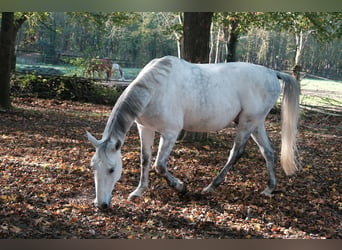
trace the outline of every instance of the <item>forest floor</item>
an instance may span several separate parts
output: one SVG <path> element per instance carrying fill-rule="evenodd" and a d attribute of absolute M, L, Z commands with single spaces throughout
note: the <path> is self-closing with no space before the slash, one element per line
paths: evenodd
<path fill-rule="evenodd" d="M 281 168 L 277 167 L 278 188 L 270 198 L 260 194 L 265 187 L 267 179 L 264 161 L 255 144 L 250 140 L 246 148 L 246 153 L 228 174 L 225 180 L 212 195 L 202 195 L 201 191 L 219 171 L 226 160 L 235 134 L 235 128 L 228 128 L 216 133 L 211 133 L 211 139 L 206 143 L 177 143 L 169 160 L 169 168 L 176 176 L 187 183 L 188 193 L 184 195 L 179 195 L 168 187 L 166 182 L 150 171 L 150 187 L 143 197 L 133 202 L 127 200 L 128 195 L 137 187 L 140 172 L 139 161 L 140 146 L 136 126 L 131 127 L 122 150 L 123 174 L 113 193 L 111 209 L 103 211 L 95 208 L 92 202 L 95 196 L 93 173 L 88 164 L 95 150 L 85 137 L 85 130 L 89 131 L 100 138 L 112 107 L 67 101 L 30 98 L 14 98 L 13 103 L 15 109 L 0 114 L 0 238 L 154 238 L 206 239 L 211 238 L 298 238 L 302 239 L 331 238 L 342 238 L 341 212 L 342 208 L 341 193 L 342 189 L 341 174 L 342 157 L 340 148 L 342 140 L 342 125 L 341 116 L 331 115 L 320 112 L 302 110 L 299 129 L 298 143 L 302 168 L 295 176 L 287 177 Z M 280 142 L 280 116 L 278 112 L 270 112 L 266 122 L 270 137 L 278 155 Z"/>

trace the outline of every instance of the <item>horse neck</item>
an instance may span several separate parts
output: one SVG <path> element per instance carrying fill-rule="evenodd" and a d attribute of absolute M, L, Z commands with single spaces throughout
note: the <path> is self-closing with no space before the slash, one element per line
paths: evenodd
<path fill-rule="evenodd" d="M 121 106 L 119 106 L 115 105 L 109 118 L 103 134 L 104 139 L 105 138 L 109 138 L 109 137 L 117 139 L 115 140 L 119 140 L 123 141 L 125 137 L 125 136 L 132 125 L 134 121 L 135 117 L 131 117 L 126 115 L 123 110 Z"/>
<path fill-rule="evenodd" d="M 147 88 L 146 87 L 142 87 L 137 84 L 138 86 L 131 85 L 133 86 L 126 89 L 117 101 L 112 111 L 103 134 L 103 137 L 106 138 L 111 137 L 123 141 L 125 136 L 135 120 L 144 110 L 150 100 L 151 96 Z"/>

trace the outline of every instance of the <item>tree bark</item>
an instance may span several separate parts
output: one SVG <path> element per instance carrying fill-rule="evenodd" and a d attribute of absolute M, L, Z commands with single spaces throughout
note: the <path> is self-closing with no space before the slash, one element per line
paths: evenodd
<path fill-rule="evenodd" d="M 238 29 L 237 31 L 238 25 L 238 19 L 236 18 L 231 21 L 231 25 L 229 35 L 228 43 L 227 45 L 228 49 L 227 58 L 227 62 L 235 62 L 236 60 L 236 50 L 238 39 Z"/>
<path fill-rule="evenodd" d="M 7 109 L 11 108 L 10 91 L 11 64 L 13 45 L 14 18 L 14 12 L 3 12 L 2 15 L 1 25 L 0 38 L 0 97 L 0 108 Z"/>
<path fill-rule="evenodd" d="M 17 38 L 18 32 L 21 27 L 23 24 L 27 19 L 26 15 L 23 15 L 17 19 L 14 20 L 14 24 L 12 36 L 12 45 L 11 54 L 12 52 L 11 59 L 11 72 L 15 72 L 16 62 L 16 47 L 15 49 Z"/>
<path fill-rule="evenodd" d="M 219 59 L 220 55 L 220 43 L 221 31 L 221 27 L 220 27 L 217 33 L 217 38 L 215 48 L 216 46 L 215 57 L 215 63 L 219 63 L 220 57 Z"/>
<path fill-rule="evenodd" d="M 209 47 L 210 37 L 210 31 L 213 13 L 211 12 L 185 12 L 184 15 L 183 34 L 184 40 L 183 50 L 184 48 L 184 53 L 183 58 L 188 61 L 194 63 L 208 63 L 209 61 L 210 45 Z M 208 133 L 196 133 L 192 132 L 182 131 L 179 137 L 182 141 L 204 141 L 208 139 Z"/>
<path fill-rule="evenodd" d="M 296 79 L 301 90 L 300 80 L 300 76 L 301 64 L 302 55 L 304 50 L 304 47 L 308 39 L 308 38 L 312 31 L 308 31 L 304 32 L 302 31 L 298 31 L 300 32 L 296 32 L 295 36 L 296 44 L 296 50 L 295 57 L 294 61 L 293 74 Z"/>
<path fill-rule="evenodd" d="M 209 63 L 209 51 L 210 29 L 213 13 L 211 12 L 185 12 L 184 14 L 183 37 L 184 35 L 184 59 L 190 62 L 195 63 Z"/>

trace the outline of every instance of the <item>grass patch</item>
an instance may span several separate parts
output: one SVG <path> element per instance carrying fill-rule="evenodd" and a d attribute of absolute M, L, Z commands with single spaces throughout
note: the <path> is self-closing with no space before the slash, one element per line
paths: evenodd
<path fill-rule="evenodd" d="M 335 98 L 326 97 L 316 96 L 306 95 L 302 95 L 301 98 L 300 103 L 303 105 L 321 106 L 324 107 L 337 107 L 342 105 L 341 99 L 339 98 L 335 99 Z"/>
<path fill-rule="evenodd" d="M 302 80 L 301 81 L 301 86 L 302 90 L 306 90 L 325 91 L 331 91 L 338 92 L 342 93 L 342 82 L 334 81 L 321 80 L 311 79 L 304 79 Z"/>
<path fill-rule="evenodd" d="M 301 82 L 301 88 L 302 94 L 300 99 L 300 103 L 302 107 L 315 110 L 321 112 L 329 113 L 335 115 L 342 112 L 341 105 L 342 107 L 342 83 L 337 81 L 333 81 L 310 79 L 303 79 Z"/>
<path fill-rule="evenodd" d="M 17 63 L 16 67 L 16 71 L 19 73 L 30 74 L 51 75 L 62 76 L 74 76 L 83 77 L 84 75 L 85 68 L 81 66 L 67 65 L 63 65 L 41 64 L 37 65 L 21 64 Z M 126 80 L 130 79 L 131 80 L 135 79 L 141 70 L 141 68 L 122 68 Z M 116 72 L 112 75 L 112 79 L 118 79 L 121 77 L 120 76 L 119 72 Z"/>

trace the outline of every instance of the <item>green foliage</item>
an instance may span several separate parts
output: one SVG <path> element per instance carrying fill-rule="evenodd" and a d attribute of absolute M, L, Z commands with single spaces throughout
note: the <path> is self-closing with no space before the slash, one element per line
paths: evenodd
<path fill-rule="evenodd" d="M 51 99 L 69 100 L 89 102 L 99 104 L 106 104 L 113 105 L 121 92 L 120 90 L 97 84 L 90 80 L 74 77 L 46 76 L 31 74 L 26 74 L 24 75 L 19 75 L 14 79 L 12 80 L 11 87 L 11 92 L 13 96 L 27 96 Z"/>
<path fill-rule="evenodd" d="M 238 20 L 239 24 L 239 32 L 244 33 L 253 28 L 263 28 L 274 31 L 283 30 L 296 33 L 311 30 L 316 38 L 322 41 L 328 41 L 337 38 L 341 38 L 342 34 L 342 30 L 341 26 L 342 22 L 342 14 L 339 12 L 266 12 L 220 12 L 214 14 L 214 21 L 225 26 L 229 26 L 232 20 Z"/>
<path fill-rule="evenodd" d="M 269 29 L 273 29 L 278 28 L 292 32 L 297 33 L 308 31 L 310 31 L 313 36 L 321 42 L 330 41 L 337 38 L 341 38 L 342 33 L 341 29 L 342 19 L 342 14 L 337 12 L 338 13 L 320 12 L 271 12 L 263 14 L 263 15 L 268 22 L 265 22 L 265 27 Z"/>
<path fill-rule="evenodd" d="M 78 75 L 82 75 L 84 74 L 80 72 L 84 72 L 84 71 L 87 67 L 91 59 L 83 58 L 77 57 L 79 58 L 70 58 L 69 60 L 65 60 L 63 61 L 67 64 L 69 64 L 75 67 L 74 72 L 74 74 Z"/>
<path fill-rule="evenodd" d="M 68 12 L 69 22 L 75 22 L 78 24 L 80 24 L 90 31 L 106 34 L 108 29 L 114 26 L 123 26 L 128 25 L 137 20 L 137 13 L 121 12 L 117 12 L 107 13 L 99 12 L 95 13 L 87 12 Z"/>
<path fill-rule="evenodd" d="M 20 87 L 23 91 L 32 91 L 32 82 L 36 82 L 37 80 L 37 75 L 33 74 L 26 74 L 28 75 L 24 75 L 26 76 L 22 78 L 21 83 L 16 86 Z"/>
<path fill-rule="evenodd" d="M 171 30 L 167 31 L 168 27 L 172 27 L 177 22 L 177 14 L 171 13 L 159 13 L 145 12 L 141 13 L 119 12 L 109 13 L 69 12 L 67 13 L 60 12 L 56 13 L 50 13 L 49 17 L 36 22 L 39 25 L 32 28 L 28 25 L 24 25 L 19 37 L 18 49 L 24 51 L 38 51 L 48 56 L 55 56 L 56 62 L 68 62 L 67 57 L 98 58 L 108 57 L 125 67 L 140 67 L 155 57 L 159 57 L 167 54 L 171 54 L 175 55 L 177 53 L 176 42 L 173 38 L 173 34 Z M 71 61 L 73 65 L 79 64 L 83 68 L 83 62 L 77 61 Z M 177 25 L 177 30 L 181 30 L 181 26 Z M 122 65 L 122 61 L 127 64 Z"/>
<path fill-rule="evenodd" d="M 48 56 L 55 56 L 55 63 L 71 64 L 80 69 L 74 73 L 80 75 L 90 58 L 101 58 L 108 57 L 125 68 L 140 68 L 154 58 L 166 55 L 177 55 L 177 40 L 181 54 L 182 22 L 182 13 L 176 12 L 135 12 L 93 13 L 85 12 L 51 13 L 46 12 L 29 14 L 25 13 L 29 18 L 18 36 L 18 49 L 25 51 L 36 51 Z M 336 58 L 340 53 L 338 49 L 342 32 L 341 23 L 342 13 L 313 12 L 216 12 L 213 18 L 212 45 L 219 48 L 218 62 L 225 60 L 227 52 L 225 46 L 229 37 L 232 21 L 238 22 L 237 32 L 239 39 L 237 50 L 237 59 L 274 67 L 272 61 L 276 61 L 275 57 L 288 61 L 288 66 L 292 66 L 295 56 L 296 44 L 292 43 L 296 32 L 303 32 L 305 48 L 301 52 L 301 65 L 312 72 L 318 72 L 324 70 L 328 66 L 338 74 L 339 63 Z M 19 18 L 24 13 L 16 13 Z M 323 43 L 325 49 L 319 50 Z M 212 58 L 217 56 L 212 52 Z M 51 27 L 55 34 L 52 36 Z M 219 44 L 214 40 L 220 39 Z"/>
<path fill-rule="evenodd" d="M 50 14 L 49 12 L 15 12 L 15 19 L 16 23 L 20 25 L 26 21 L 26 27 L 25 31 L 26 33 L 31 35 L 36 33 L 35 32 L 37 31 L 37 27 L 43 22 L 47 20 Z M 19 23 L 21 19 L 22 20 L 24 21 L 21 23 Z"/>

